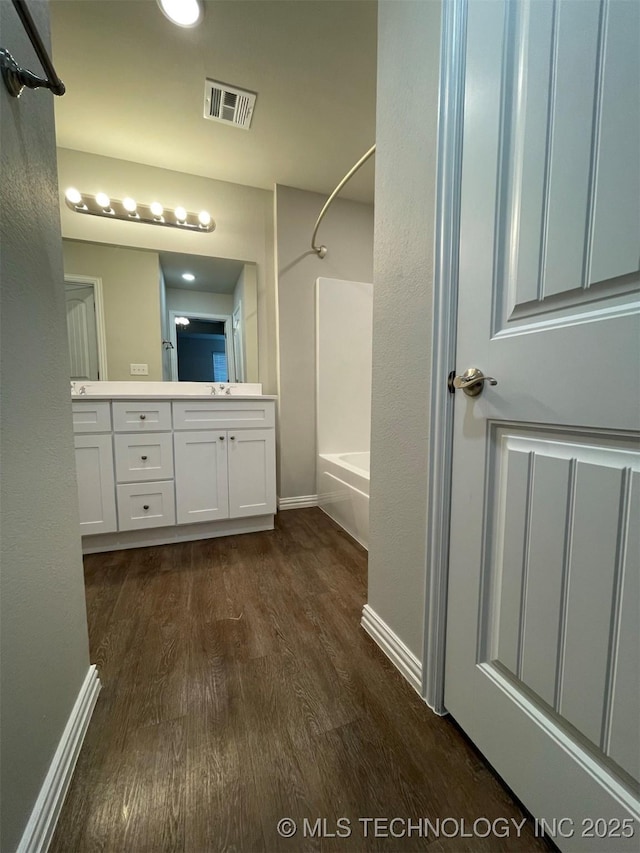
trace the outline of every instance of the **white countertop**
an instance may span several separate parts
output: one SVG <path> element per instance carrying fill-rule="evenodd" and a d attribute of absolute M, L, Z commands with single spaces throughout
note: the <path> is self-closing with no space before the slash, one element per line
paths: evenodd
<path fill-rule="evenodd" d="M 73 401 L 104 400 L 137 400 L 141 399 L 156 400 L 160 399 L 177 400 L 191 399 L 224 401 L 271 400 L 278 399 L 273 395 L 262 395 L 262 383 L 206 383 L 194 382 L 120 381 L 88 382 L 75 381 L 71 383 L 71 396 Z M 219 390 L 222 385 L 223 391 L 211 392 L 212 387 Z"/>
<path fill-rule="evenodd" d="M 183 394 L 172 392 L 168 393 L 148 393 L 144 394 L 120 393 L 88 393 L 84 395 L 72 394 L 72 402 L 88 402 L 95 400 L 202 400 L 231 403 L 237 401 L 244 401 L 277 400 L 277 395 L 245 395 L 239 394 L 223 395 L 206 395 L 189 393 Z"/>

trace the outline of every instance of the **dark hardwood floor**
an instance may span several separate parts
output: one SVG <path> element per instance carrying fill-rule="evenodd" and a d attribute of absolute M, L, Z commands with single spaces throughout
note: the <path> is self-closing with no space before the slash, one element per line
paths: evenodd
<path fill-rule="evenodd" d="M 551 849 L 535 836 L 529 819 L 518 838 L 512 819 L 520 823 L 525 815 L 451 721 L 434 716 L 358 624 L 366 597 L 366 552 L 316 508 L 279 513 L 275 531 L 182 544 L 93 555 L 84 559 L 92 663 L 97 663 L 103 686 L 50 850 L 54 853 L 91 851 L 212 853 L 216 851 L 474 851 L 534 851 Z M 461 837 L 478 818 L 494 821 L 499 832 L 510 822 L 510 837 Z M 424 819 L 451 818 L 439 839 L 425 836 Z M 277 834 L 278 820 L 294 818 L 299 830 L 290 840 Z M 317 835 L 304 838 L 305 820 Z M 347 832 L 350 821 L 351 837 L 318 837 Z M 480 836 L 486 832 L 486 822 L 477 825 Z M 364 818 L 383 818 L 376 826 Z"/>

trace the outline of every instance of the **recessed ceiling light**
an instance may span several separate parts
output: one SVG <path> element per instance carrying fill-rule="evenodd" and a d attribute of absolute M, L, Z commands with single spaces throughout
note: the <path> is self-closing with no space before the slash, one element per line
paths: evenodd
<path fill-rule="evenodd" d="M 203 17 L 203 6 L 200 0 L 156 0 L 164 15 L 173 23 L 179 26 L 188 28 L 197 26 L 201 21 Z"/>
<path fill-rule="evenodd" d="M 182 274 L 182 278 L 185 280 L 190 282 L 195 280 L 195 276 L 191 273 L 186 272 Z"/>

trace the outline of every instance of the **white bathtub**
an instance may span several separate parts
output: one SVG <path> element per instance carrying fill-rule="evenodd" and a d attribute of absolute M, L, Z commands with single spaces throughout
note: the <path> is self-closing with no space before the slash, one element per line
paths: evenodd
<path fill-rule="evenodd" d="M 318 496 L 318 505 L 325 512 L 362 545 L 368 549 L 369 509 L 369 451 L 337 454 L 319 454 L 317 468 Z"/>

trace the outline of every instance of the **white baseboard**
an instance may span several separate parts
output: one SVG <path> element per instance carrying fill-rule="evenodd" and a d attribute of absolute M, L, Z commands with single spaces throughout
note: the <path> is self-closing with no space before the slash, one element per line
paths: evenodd
<path fill-rule="evenodd" d="M 16 853 L 46 853 L 52 838 L 77 760 L 101 687 L 96 666 L 92 664 L 88 671 L 64 730 Z"/>
<path fill-rule="evenodd" d="M 363 628 L 376 643 L 416 691 L 421 695 L 422 687 L 422 665 L 418 659 L 367 603 L 363 609 L 361 624 Z"/>
<path fill-rule="evenodd" d="M 308 507 L 314 507 L 318 505 L 318 495 L 308 495 L 306 496 L 300 496 L 284 498 L 278 498 L 278 509 L 283 510 L 296 509 Z"/>

